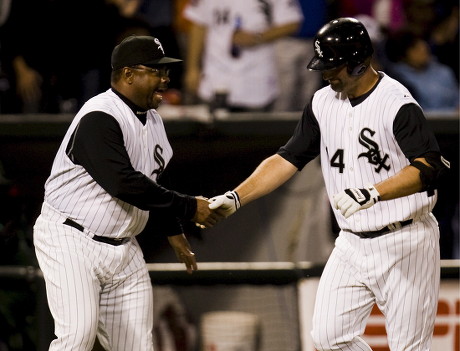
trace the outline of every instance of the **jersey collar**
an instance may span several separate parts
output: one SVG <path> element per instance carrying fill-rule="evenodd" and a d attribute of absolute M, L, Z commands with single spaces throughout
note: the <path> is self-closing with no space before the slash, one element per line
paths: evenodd
<path fill-rule="evenodd" d="M 383 76 L 379 71 L 379 78 L 375 85 L 366 93 L 360 96 L 355 98 L 349 99 L 351 105 L 354 107 L 358 105 L 364 101 L 376 88 L 380 82 L 383 77 Z"/>
<path fill-rule="evenodd" d="M 132 110 L 135 115 L 141 122 L 144 126 L 146 124 L 146 120 L 147 110 L 142 109 L 138 106 L 133 103 L 128 99 L 116 90 L 113 88 L 110 89 Z"/>

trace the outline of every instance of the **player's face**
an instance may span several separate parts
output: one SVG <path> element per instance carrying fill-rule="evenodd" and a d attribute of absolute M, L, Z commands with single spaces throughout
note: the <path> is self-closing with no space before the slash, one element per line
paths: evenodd
<path fill-rule="evenodd" d="M 353 92 L 357 85 L 357 81 L 356 77 L 350 75 L 347 70 L 347 65 L 345 64 L 336 68 L 328 70 L 322 71 L 322 76 L 323 80 L 327 81 L 330 85 L 333 90 L 340 93 L 344 93 L 348 95 Z"/>
<path fill-rule="evenodd" d="M 167 90 L 169 81 L 169 70 L 167 66 L 155 67 L 156 68 L 139 65 L 131 68 L 136 73 L 136 86 L 138 98 L 136 103 L 141 107 L 147 109 L 157 109 L 163 98 L 162 93 Z"/>

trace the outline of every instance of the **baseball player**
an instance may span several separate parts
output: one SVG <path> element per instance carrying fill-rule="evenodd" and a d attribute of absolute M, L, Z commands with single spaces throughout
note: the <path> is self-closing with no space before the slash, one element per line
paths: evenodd
<path fill-rule="evenodd" d="M 421 108 L 403 85 L 382 72 L 375 71 L 371 64 L 373 49 L 367 32 L 362 23 L 352 18 L 338 18 L 324 25 L 315 36 L 314 44 L 315 54 L 307 68 L 320 72 L 329 85 L 317 91 L 305 109 L 292 137 L 276 154 L 264 160 L 248 178 L 233 190 L 211 199 L 210 208 L 218 208 L 228 217 L 240 207 L 272 191 L 285 182 L 310 161 L 320 155 L 322 171 L 330 202 L 341 230 L 320 280 L 315 306 L 312 335 L 317 350 L 372 350 L 362 337 L 372 306 L 376 303 L 385 316 L 389 344 L 392 351 L 430 351 L 438 298 L 440 262 L 438 224 L 431 212 L 437 200 L 437 183 L 449 167 L 449 162 L 442 157 L 435 137 L 429 129 Z"/>
<path fill-rule="evenodd" d="M 185 83 L 188 91 L 199 96 L 204 101 L 211 103 L 216 93 L 228 94 L 227 103 L 232 111 L 268 109 L 278 95 L 278 83 L 276 59 L 273 42 L 278 39 L 295 33 L 298 29 L 303 17 L 297 1 L 289 0 L 194 0 L 185 8 L 184 15 L 192 24 L 189 33 L 185 79 Z"/>
<path fill-rule="evenodd" d="M 50 175 L 45 184 L 45 194 L 41 212 L 34 227 L 34 243 L 39 264 L 45 278 L 49 307 L 55 322 L 56 339 L 50 344 L 50 350 L 91 350 L 97 336 L 105 350 L 120 351 L 132 350 L 153 351 L 152 331 L 153 325 L 152 288 L 148 270 L 136 237 L 145 227 L 150 213 L 160 233 L 166 235 L 180 261 L 184 262 L 189 273 L 197 269 L 195 257 L 182 230 L 181 222 L 191 220 L 203 226 L 212 226 L 218 217 L 208 208 L 208 201 L 203 198 L 186 195 L 162 187 L 156 182 L 173 155 L 161 118 L 156 110 L 169 81 L 169 67 L 180 60 L 166 57 L 159 39 L 148 36 L 130 36 L 114 48 L 111 59 L 112 67 L 111 88 L 87 101 L 73 120 L 56 155 Z"/>

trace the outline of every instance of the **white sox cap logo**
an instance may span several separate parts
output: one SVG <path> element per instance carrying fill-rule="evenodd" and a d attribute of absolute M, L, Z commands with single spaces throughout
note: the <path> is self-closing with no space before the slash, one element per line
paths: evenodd
<path fill-rule="evenodd" d="M 314 44 L 315 46 L 315 51 L 316 51 L 318 56 L 322 58 L 323 57 L 323 53 L 321 49 L 319 44 L 319 40 L 316 40 Z"/>
<path fill-rule="evenodd" d="M 165 54 L 165 53 L 161 43 L 160 43 L 159 39 L 155 38 L 154 41 L 158 46 L 158 49 L 162 51 L 163 53 L 164 56 Z"/>

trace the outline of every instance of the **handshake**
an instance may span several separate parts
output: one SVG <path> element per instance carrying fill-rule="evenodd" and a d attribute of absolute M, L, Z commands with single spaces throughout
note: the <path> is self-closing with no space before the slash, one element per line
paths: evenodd
<path fill-rule="evenodd" d="M 228 191 L 224 194 L 208 199 L 201 197 L 197 197 L 198 203 L 197 213 L 193 219 L 197 226 L 204 228 L 211 227 L 221 220 L 228 217 L 238 210 L 241 206 L 240 198 L 236 191 Z M 347 219 L 356 212 L 368 208 L 372 206 L 381 200 L 380 194 L 372 184 L 368 184 L 363 188 L 348 188 L 333 196 L 334 207 Z"/>
<path fill-rule="evenodd" d="M 227 191 L 225 194 L 216 196 L 210 199 L 199 197 L 199 200 L 206 200 L 208 204 L 208 211 L 211 210 L 211 212 L 208 217 L 204 221 L 195 219 L 195 224 L 201 228 L 211 227 L 220 220 L 228 217 L 241 207 L 240 200 L 238 194 L 234 191 Z M 196 218 L 199 214 L 200 210 L 200 206 L 199 205 L 197 209 L 197 213 Z"/>

